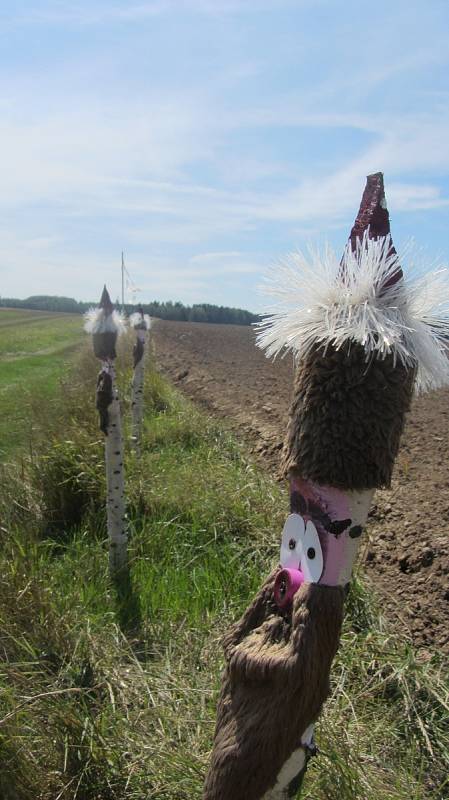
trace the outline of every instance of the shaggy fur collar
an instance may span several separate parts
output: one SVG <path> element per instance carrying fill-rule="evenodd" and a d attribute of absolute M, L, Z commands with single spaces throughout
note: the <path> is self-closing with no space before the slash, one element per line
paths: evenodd
<path fill-rule="evenodd" d="M 397 280 L 403 261 L 412 255 L 411 247 L 399 256 L 393 248 L 390 235 L 370 240 L 368 229 L 357 242 L 354 252 L 349 241 L 341 262 L 329 247 L 321 254 L 310 250 L 309 257 L 300 252 L 289 255 L 269 277 L 265 291 L 278 300 L 262 322 L 257 324 L 258 332 L 257 343 L 271 357 L 290 350 L 301 360 L 320 345 L 325 349 L 331 344 L 336 351 L 353 342 L 360 344 L 365 350 L 367 362 L 373 357 L 382 359 L 389 355 L 404 366 L 416 370 L 416 387 L 419 392 L 449 384 L 449 269 L 440 267 L 429 273 L 415 269 L 415 275 L 406 275 Z"/>

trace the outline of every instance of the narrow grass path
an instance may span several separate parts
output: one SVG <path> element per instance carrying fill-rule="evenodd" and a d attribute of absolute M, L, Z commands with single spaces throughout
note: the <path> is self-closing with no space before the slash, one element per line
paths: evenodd
<path fill-rule="evenodd" d="M 73 355 L 85 337 L 82 330 L 82 320 L 79 315 L 51 314 L 40 312 L 0 309 L 0 461 L 17 452 L 29 450 L 33 446 L 36 428 L 36 420 L 41 416 L 42 408 L 52 404 L 57 393 L 57 387 L 73 360 Z"/>

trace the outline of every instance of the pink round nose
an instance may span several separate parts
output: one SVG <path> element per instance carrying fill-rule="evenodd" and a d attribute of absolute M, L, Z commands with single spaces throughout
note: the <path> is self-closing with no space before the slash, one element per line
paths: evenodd
<path fill-rule="evenodd" d="M 274 590 L 274 598 L 276 603 L 280 609 L 284 609 L 291 603 L 296 592 L 304 581 L 304 575 L 300 570 L 294 569 L 282 569 L 278 574 L 275 581 Z"/>

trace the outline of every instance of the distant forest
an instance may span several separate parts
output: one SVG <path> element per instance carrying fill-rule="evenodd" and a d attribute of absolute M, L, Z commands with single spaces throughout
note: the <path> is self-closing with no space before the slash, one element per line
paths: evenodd
<path fill-rule="evenodd" d="M 244 325 L 249 325 L 259 320 L 259 316 L 246 310 L 203 303 L 186 306 L 180 302 L 162 302 L 154 301 L 150 303 L 141 303 L 143 311 L 151 316 L 169 320 Z M 0 307 L 20 308 L 55 312 L 76 313 L 83 313 L 90 308 L 97 305 L 97 303 L 82 302 L 66 297 L 41 295 L 43 296 L 32 296 L 23 300 L 11 298 L 0 298 Z M 131 313 L 136 310 L 137 305 L 125 304 L 124 308 L 127 313 Z"/>

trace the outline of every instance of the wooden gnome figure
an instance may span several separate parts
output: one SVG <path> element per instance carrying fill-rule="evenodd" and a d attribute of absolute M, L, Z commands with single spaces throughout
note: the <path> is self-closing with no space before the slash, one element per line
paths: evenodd
<path fill-rule="evenodd" d="M 100 427 L 105 436 L 105 456 L 107 487 L 107 522 L 109 542 L 109 562 L 111 575 L 116 576 L 124 570 L 127 564 L 127 535 L 125 519 L 123 452 L 120 406 L 115 378 L 116 341 L 118 336 L 125 330 L 125 321 L 121 314 L 115 310 L 105 285 L 98 307 L 87 312 L 85 316 L 85 331 L 92 333 L 94 354 L 101 360 L 101 368 L 97 381 L 97 392 L 96 403 L 100 419 Z"/>
<path fill-rule="evenodd" d="M 297 367 L 289 421 L 282 458 L 282 470 L 290 485 L 290 512 L 281 535 L 280 562 L 242 617 L 226 634 L 224 644 L 226 663 L 219 700 L 214 744 L 205 787 L 205 800 L 283 800 L 298 795 L 310 754 L 314 753 L 313 728 L 329 691 L 329 673 L 339 643 L 345 593 L 375 489 L 389 486 L 405 418 L 414 389 L 423 390 L 449 383 L 449 364 L 445 340 L 449 332 L 449 272 L 443 269 L 414 281 L 404 277 L 400 260 L 392 244 L 382 174 L 369 175 L 360 208 L 342 259 L 337 259 L 329 250 L 308 262 L 300 253 L 290 257 L 275 276 L 271 291 L 279 301 L 272 315 L 262 323 L 258 342 L 271 356 L 289 349 L 295 353 Z"/>
<path fill-rule="evenodd" d="M 129 319 L 129 324 L 136 332 L 136 341 L 133 350 L 133 354 L 134 368 L 132 386 L 132 445 L 138 455 L 140 452 L 143 414 L 144 385 L 145 363 L 145 352 L 150 326 L 150 317 L 144 313 L 142 307 L 139 307 L 136 313 L 132 314 Z"/>

